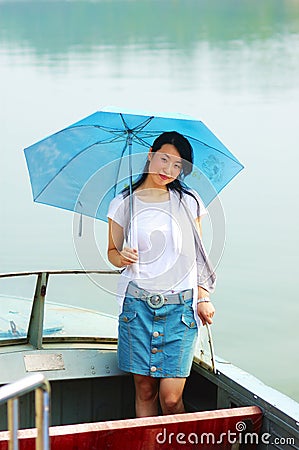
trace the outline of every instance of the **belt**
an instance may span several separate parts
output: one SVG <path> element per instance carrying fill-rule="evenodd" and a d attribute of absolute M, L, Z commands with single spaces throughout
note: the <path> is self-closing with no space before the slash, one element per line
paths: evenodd
<path fill-rule="evenodd" d="M 126 293 L 131 296 L 139 299 L 146 302 L 151 308 L 156 309 L 160 308 L 167 304 L 183 304 L 187 300 L 193 299 L 193 290 L 189 289 L 173 294 L 168 294 L 165 296 L 160 293 L 152 293 L 144 289 L 140 288 L 134 283 L 130 282 L 127 289 Z"/>

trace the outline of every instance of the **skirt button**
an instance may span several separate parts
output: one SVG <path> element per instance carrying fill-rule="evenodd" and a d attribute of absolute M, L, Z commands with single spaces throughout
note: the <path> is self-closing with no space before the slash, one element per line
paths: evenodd
<path fill-rule="evenodd" d="M 155 373 L 157 369 L 156 366 L 152 366 L 150 369 L 150 371 L 154 373 L 154 371 Z"/>

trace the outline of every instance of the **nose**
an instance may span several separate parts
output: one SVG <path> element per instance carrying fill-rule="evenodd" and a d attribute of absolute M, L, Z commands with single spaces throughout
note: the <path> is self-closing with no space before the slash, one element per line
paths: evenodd
<path fill-rule="evenodd" d="M 166 175 L 176 177 L 177 175 L 177 173 L 176 162 L 168 161 L 166 165 L 165 163 L 164 170 L 164 171 Z"/>
<path fill-rule="evenodd" d="M 172 165 L 169 161 L 164 167 L 164 171 L 166 175 L 170 175 L 171 174 L 172 166 Z"/>

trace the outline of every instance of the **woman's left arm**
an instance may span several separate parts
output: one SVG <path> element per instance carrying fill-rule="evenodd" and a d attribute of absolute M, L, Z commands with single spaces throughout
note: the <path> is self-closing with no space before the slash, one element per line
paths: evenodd
<path fill-rule="evenodd" d="M 215 313 L 215 309 L 209 298 L 209 292 L 200 286 L 198 286 L 198 294 L 197 299 L 198 297 L 197 312 L 204 326 L 206 323 L 210 324 L 214 323 L 212 319 Z M 196 226 L 198 230 L 200 237 L 202 237 L 202 233 L 201 220 L 199 216 L 196 220 Z M 201 301 L 201 299 L 208 299 L 205 301 Z"/>

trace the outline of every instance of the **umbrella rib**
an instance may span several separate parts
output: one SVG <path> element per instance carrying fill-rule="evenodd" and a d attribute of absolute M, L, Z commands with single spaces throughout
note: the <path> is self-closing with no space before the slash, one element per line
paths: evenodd
<path fill-rule="evenodd" d="M 117 137 L 122 138 L 123 135 L 127 134 L 127 130 L 131 131 L 135 138 L 139 138 L 136 134 L 136 132 L 142 131 L 151 121 L 154 117 L 155 116 L 152 116 L 131 130 L 130 130 L 125 121 L 121 113 L 120 115 L 121 117 L 126 130 L 126 131 L 122 130 L 118 130 L 114 128 L 110 128 L 106 126 L 102 126 L 94 124 L 85 124 L 73 126 L 70 126 L 59 131 L 50 137 L 56 136 L 66 131 L 78 128 L 89 127 L 97 128 L 117 136 Z M 105 141 L 101 141 L 109 143 L 111 142 L 115 142 L 116 138 L 110 141 L 108 139 Z M 147 131 L 149 137 L 152 135 L 156 135 L 157 133 L 152 133 L 148 131 L 148 133 Z M 47 141 L 48 138 L 43 139 Z"/>
<path fill-rule="evenodd" d="M 148 118 L 143 122 L 142 122 L 138 125 L 132 129 L 132 132 L 139 132 L 143 130 L 154 118 L 154 116 L 152 116 Z"/>
<path fill-rule="evenodd" d="M 128 131 L 130 131 L 134 137 L 138 140 L 139 138 L 136 133 L 138 133 L 142 131 L 151 121 L 154 117 L 155 116 L 152 116 L 148 119 L 143 122 L 132 129 L 129 129 L 129 128 L 121 114 L 120 113 L 126 131 L 122 130 L 112 129 L 114 128 L 105 127 L 98 125 L 81 125 L 77 126 L 69 127 L 55 134 L 58 134 L 66 130 L 73 129 L 81 127 L 92 127 L 97 128 L 99 129 L 115 135 L 121 138 L 122 138 L 123 135 L 127 134 Z M 143 132 L 143 134 L 148 136 L 149 137 L 157 136 L 158 135 L 162 133 L 163 131 L 154 132 L 148 131 Z M 104 142 L 115 142 L 115 140 L 110 141 L 108 140 Z M 149 144 L 144 141 L 146 147 Z"/>
<path fill-rule="evenodd" d="M 135 137 L 135 132 L 139 132 L 145 128 L 154 118 L 154 116 L 151 116 L 139 124 L 135 127 L 131 129 L 130 128 L 127 124 L 124 118 L 122 113 L 120 113 L 120 116 L 125 127 L 127 131 L 127 132 L 131 132 Z"/>
<path fill-rule="evenodd" d="M 214 150 L 228 158 L 237 163 L 241 166 L 244 167 L 240 162 L 231 156 L 227 154 L 215 147 L 207 144 L 204 142 L 191 136 L 190 136 L 184 134 L 184 136 L 188 139 L 192 140 L 204 145 L 204 146 Z"/>
<path fill-rule="evenodd" d="M 71 126 L 60 131 L 54 134 L 56 135 L 68 130 L 79 128 L 88 127 L 92 127 L 112 134 L 122 139 L 124 135 L 127 135 L 130 130 L 135 137 L 134 131 L 136 130 L 139 131 L 139 127 L 142 126 L 140 130 L 150 122 L 148 120 L 146 124 L 143 123 L 139 125 L 131 130 L 128 127 L 126 123 L 123 118 L 122 118 L 125 129 L 126 130 L 121 130 L 113 128 L 109 128 L 109 127 L 92 124 L 85 125 L 85 124 L 73 126 Z M 115 140 L 111 141 L 108 140 L 104 141 L 101 142 L 115 142 Z"/>
<path fill-rule="evenodd" d="M 125 121 L 122 113 L 120 113 L 120 116 L 124 126 L 127 131 L 129 131 L 129 128 L 126 122 Z"/>
<path fill-rule="evenodd" d="M 184 134 L 184 136 L 188 139 L 195 141 L 205 146 L 214 150 L 228 158 L 237 163 L 242 167 L 244 167 L 243 165 L 232 156 L 229 155 L 225 153 L 219 149 L 208 144 L 192 136 L 191 136 Z M 143 136 L 146 135 L 148 136 L 146 137 L 152 137 L 160 135 L 164 131 L 160 130 L 161 131 L 155 130 L 155 132 L 151 133 L 152 132 L 148 131 L 143 132 Z M 141 141 L 145 143 L 147 145 L 148 145 L 145 140 L 144 142 L 140 136 L 136 136 L 136 137 L 140 142 L 141 144 Z"/>
<path fill-rule="evenodd" d="M 141 145 L 144 147 L 148 147 L 147 148 L 151 145 L 149 144 L 141 138 L 139 136 L 135 135 L 134 134 L 135 138 L 135 142 L 136 141 Z"/>
<path fill-rule="evenodd" d="M 70 126 L 54 134 L 53 136 L 65 131 L 78 128 L 89 127 L 98 128 L 105 131 L 113 133 L 116 133 L 123 132 L 123 130 L 115 129 L 116 128 L 111 128 L 107 126 L 103 126 L 95 124 L 79 124 L 81 125 L 76 125 Z"/>
<path fill-rule="evenodd" d="M 57 135 L 67 130 L 73 129 L 81 127 L 95 127 L 106 131 L 111 133 L 116 136 L 114 138 L 100 141 L 98 141 L 88 146 L 83 149 L 72 158 L 63 166 L 59 170 L 35 197 L 35 200 L 37 200 L 49 186 L 60 173 L 73 161 L 80 155 L 91 148 L 96 145 L 110 143 L 115 142 L 119 139 L 120 143 L 123 138 L 124 137 L 120 135 L 120 131 L 114 129 L 110 129 L 96 125 L 81 125 L 77 126 L 69 127 L 54 134 Z M 139 125 L 145 127 L 149 122 L 152 118 Z M 127 142 L 123 149 L 122 154 L 123 155 L 127 147 Z M 123 118 L 124 126 L 128 129 L 126 124 Z M 123 130 L 121 130 L 121 134 L 125 134 Z M 133 132 L 135 139 L 137 136 Z M 136 130 L 137 126 L 136 128 L 133 130 Z M 120 171 L 120 165 L 119 168 Z"/>
<path fill-rule="evenodd" d="M 195 141 L 205 146 L 214 150 L 240 165 L 240 166 L 244 167 L 243 165 L 232 156 L 229 155 L 225 153 L 219 149 L 208 144 L 192 136 L 191 136 L 184 134 L 184 136 L 188 139 Z M 142 123 L 132 130 L 134 137 L 139 141 L 141 145 L 147 147 L 149 144 L 140 137 L 135 134 L 135 131 L 139 132 L 143 130 L 144 127 L 154 118 L 152 115 L 152 117 Z M 152 137 L 160 135 L 164 131 L 162 130 L 158 131 L 158 130 L 153 131 L 155 132 L 145 131 L 142 132 L 143 136 Z"/>
<path fill-rule="evenodd" d="M 45 191 L 54 180 L 67 166 L 79 156 L 83 154 L 84 152 L 88 150 L 94 146 L 101 144 L 105 144 L 117 141 L 116 137 L 115 139 L 114 139 L 110 141 L 98 141 L 88 146 L 83 149 L 78 153 L 72 157 L 69 161 L 61 167 L 58 171 L 36 196 L 33 200 L 37 200 L 40 195 Z M 123 151 L 124 152 L 126 147 L 126 145 Z"/>
<path fill-rule="evenodd" d="M 118 130 L 114 128 L 111 128 L 93 124 L 81 124 L 83 125 L 70 126 L 63 129 L 55 133 L 50 136 L 52 138 L 66 131 L 71 130 L 78 128 L 89 127 L 95 128 L 99 128 L 99 129 L 113 134 L 117 134 L 124 133 L 124 131 L 122 130 Z M 49 139 L 49 137 L 45 137 L 47 138 L 42 139 L 39 143 Z"/>
<path fill-rule="evenodd" d="M 91 127 L 96 128 L 98 129 L 117 136 L 121 138 L 122 136 L 126 134 L 127 133 L 123 130 L 120 130 L 102 126 L 98 125 L 77 125 L 79 126 L 75 126 L 69 127 L 63 130 L 61 130 L 61 132 L 66 131 L 72 129 L 87 127 Z M 109 142 L 108 140 L 107 142 Z"/>

